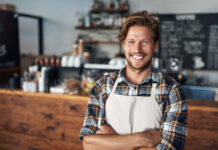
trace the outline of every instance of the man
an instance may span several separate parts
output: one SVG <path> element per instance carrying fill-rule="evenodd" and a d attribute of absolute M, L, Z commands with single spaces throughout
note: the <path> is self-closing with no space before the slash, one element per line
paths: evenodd
<path fill-rule="evenodd" d="M 119 39 L 122 44 L 127 62 L 126 66 L 118 72 L 112 73 L 101 78 L 92 89 L 84 124 L 81 130 L 80 139 L 83 140 L 83 146 L 85 150 L 109 150 L 162 149 L 184 149 L 185 139 L 187 132 L 186 120 L 187 112 L 187 105 L 185 99 L 184 94 L 179 85 L 174 79 L 152 68 L 152 59 L 154 52 L 158 47 L 159 33 L 159 24 L 156 20 L 149 16 L 146 11 L 142 11 L 129 16 L 123 25 L 119 37 Z"/>

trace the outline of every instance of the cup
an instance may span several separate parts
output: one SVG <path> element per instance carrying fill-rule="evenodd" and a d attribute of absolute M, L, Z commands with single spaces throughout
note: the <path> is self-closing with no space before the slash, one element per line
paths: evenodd
<path fill-rule="evenodd" d="M 61 65 L 63 67 L 67 67 L 68 65 L 68 61 L 69 57 L 67 56 L 62 56 Z"/>
<path fill-rule="evenodd" d="M 68 62 L 68 67 L 73 67 L 74 65 L 74 63 L 75 59 L 73 55 L 69 57 Z"/>

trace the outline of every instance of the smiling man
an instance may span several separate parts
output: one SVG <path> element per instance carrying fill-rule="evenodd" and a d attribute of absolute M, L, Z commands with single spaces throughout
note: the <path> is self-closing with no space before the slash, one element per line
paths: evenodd
<path fill-rule="evenodd" d="M 142 11 L 129 16 L 123 25 L 120 33 L 119 38 L 123 48 L 127 62 L 126 66 L 118 72 L 112 73 L 103 77 L 97 81 L 91 92 L 90 98 L 83 126 L 81 130 L 80 139 L 83 143 L 84 150 L 120 150 L 165 149 L 184 149 L 185 140 L 187 133 L 186 116 L 187 118 L 187 106 L 183 92 L 180 86 L 173 78 L 162 73 L 152 68 L 152 58 L 155 51 L 158 47 L 159 33 L 159 22 L 149 16 L 146 11 Z"/>

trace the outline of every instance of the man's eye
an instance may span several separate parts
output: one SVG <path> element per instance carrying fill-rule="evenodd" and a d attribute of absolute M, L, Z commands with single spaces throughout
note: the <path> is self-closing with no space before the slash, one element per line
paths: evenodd
<path fill-rule="evenodd" d="M 134 41 L 128 41 L 128 44 L 134 44 Z"/>
<path fill-rule="evenodd" d="M 143 44 L 148 44 L 148 41 L 142 41 L 144 42 L 140 42 Z"/>

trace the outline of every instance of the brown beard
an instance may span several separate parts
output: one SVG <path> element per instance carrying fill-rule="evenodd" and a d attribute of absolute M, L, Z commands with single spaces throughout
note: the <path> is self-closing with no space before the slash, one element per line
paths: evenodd
<path fill-rule="evenodd" d="M 151 65 L 153 56 L 153 52 L 152 55 L 148 60 L 145 65 L 140 68 L 136 68 L 133 66 L 131 64 L 127 58 L 126 58 L 128 65 L 132 68 L 133 68 L 137 70 L 146 69 Z M 147 53 L 145 57 L 148 57 Z"/>

